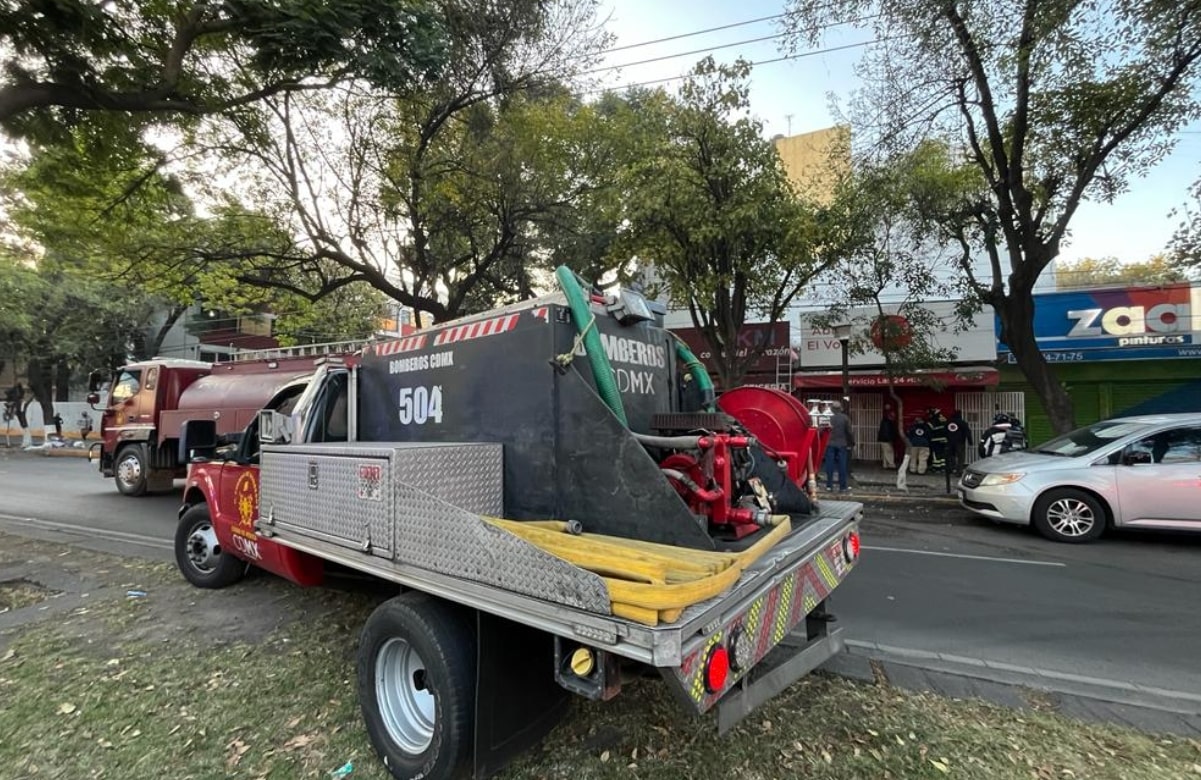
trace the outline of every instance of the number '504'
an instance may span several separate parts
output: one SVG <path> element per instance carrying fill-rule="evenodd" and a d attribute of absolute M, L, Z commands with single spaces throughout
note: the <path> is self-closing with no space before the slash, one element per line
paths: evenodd
<path fill-rule="evenodd" d="M 400 423 L 406 425 L 413 424 L 422 425 L 428 422 L 437 423 L 442 422 L 442 390 L 440 386 L 435 386 L 428 388 L 424 386 L 400 388 L 398 406 Z"/>

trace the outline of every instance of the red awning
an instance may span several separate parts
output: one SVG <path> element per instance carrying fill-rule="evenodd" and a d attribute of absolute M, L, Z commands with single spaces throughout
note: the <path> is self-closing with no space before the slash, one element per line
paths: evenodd
<path fill-rule="evenodd" d="M 949 371 L 924 371 L 891 378 L 892 384 L 897 387 L 932 387 L 996 386 L 1000 380 L 999 371 L 991 368 L 975 368 Z M 842 372 L 817 372 L 813 373 L 797 373 L 793 375 L 793 388 L 815 389 L 820 388 L 840 389 L 842 385 Z M 849 374 L 849 386 L 854 389 L 887 388 L 891 380 L 885 373 L 854 371 Z"/>

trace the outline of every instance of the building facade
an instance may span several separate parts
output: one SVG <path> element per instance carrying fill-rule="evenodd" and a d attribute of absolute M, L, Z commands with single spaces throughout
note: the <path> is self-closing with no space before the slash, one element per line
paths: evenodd
<path fill-rule="evenodd" d="M 1101 419 L 1122 415 L 1201 411 L 1201 284 L 1181 283 L 1161 286 L 1104 288 L 1036 294 L 1034 327 L 1037 343 L 1073 400 L 1077 423 L 1086 424 Z M 1010 348 L 998 339 L 998 356 L 1001 367 L 1001 389 L 1026 394 L 1028 427 L 1032 442 L 1044 441 L 1053 435 L 1050 421 L 1033 390 L 1017 368 Z"/>
<path fill-rule="evenodd" d="M 851 309 L 846 320 L 852 324 L 851 342 L 858 346 L 847 351 L 848 379 L 851 400 L 850 415 L 859 446 L 857 457 L 874 460 L 877 429 L 887 404 L 898 406 L 891 393 L 896 393 L 902 408 L 902 428 L 906 428 L 932 407 L 949 417 L 958 408 L 974 434 L 986 428 L 998 407 L 1019 416 L 1024 413 L 1022 393 L 1000 391 L 1001 374 L 996 367 L 996 342 L 991 309 L 983 311 L 963 327 L 956 318 L 956 301 L 932 301 L 923 305 L 943 327 L 929 337 L 934 348 L 953 352 L 953 359 L 944 365 L 924 370 L 902 372 L 889 370 L 883 353 L 872 345 L 871 335 L 865 332 L 879 314 L 873 309 Z M 793 378 L 793 392 L 798 398 L 832 400 L 842 396 L 842 346 L 833 331 L 814 323 L 815 313 L 800 315 L 800 338 L 796 346 L 798 361 Z M 885 313 L 897 318 L 896 312 L 885 307 Z M 974 448 L 969 448 L 968 460 L 974 459 Z"/>

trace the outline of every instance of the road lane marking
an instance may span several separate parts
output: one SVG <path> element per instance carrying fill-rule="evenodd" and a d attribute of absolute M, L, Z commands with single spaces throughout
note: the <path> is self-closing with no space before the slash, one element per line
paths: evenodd
<path fill-rule="evenodd" d="M 157 549 L 173 550 L 173 543 L 126 532 L 38 519 L 0 513 L 0 522 L 4 522 L 47 531 L 76 534 L 85 538 L 98 538 Z"/>
<path fill-rule="evenodd" d="M 866 551 L 901 553 L 983 561 L 1056 567 L 1066 567 L 1065 563 L 1059 562 L 1030 560 L 963 554 L 880 546 L 865 546 L 861 548 Z"/>

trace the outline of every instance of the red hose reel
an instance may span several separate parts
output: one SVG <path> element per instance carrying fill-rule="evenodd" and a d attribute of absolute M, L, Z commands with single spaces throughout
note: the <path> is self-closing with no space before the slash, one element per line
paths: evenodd
<path fill-rule="evenodd" d="M 742 425 L 773 460 L 784 462 L 787 476 L 803 488 L 810 474 L 815 474 L 824 452 L 829 433 L 813 427 L 808 411 L 803 404 L 788 394 L 767 388 L 743 387 L 725 393 L 718 399 L 718 407 Z M 714 525 L 728 527 L 737 539 L 757 531 L 763 512 L 733 505 L 734 492 L 732 455 L 734 450 L 746 448 L 753 442 L 745 436 L 714 432 L 701 438 L 698 454 L 677 452 L 664 459 L 659 467 L 680 476 L 668 475 L 670 481 L 695 514 L 707 516 Z"/>

